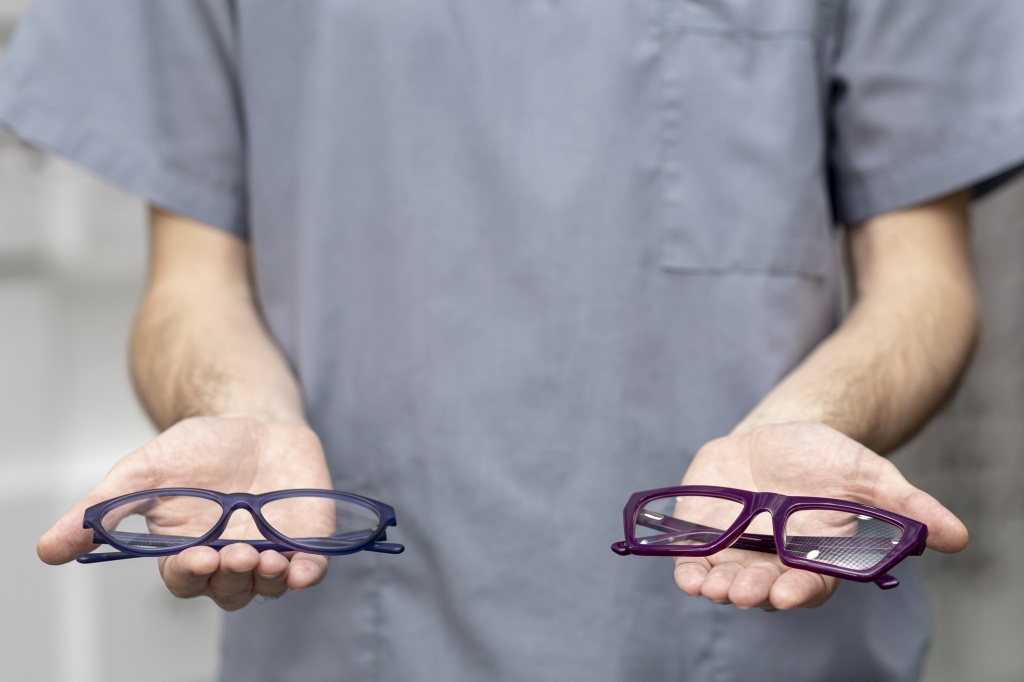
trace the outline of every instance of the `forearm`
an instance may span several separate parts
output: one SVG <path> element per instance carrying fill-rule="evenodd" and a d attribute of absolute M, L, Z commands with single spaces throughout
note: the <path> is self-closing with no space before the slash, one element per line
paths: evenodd
<path fill-rule="evenodd" d="M 153 421 L 162 429 L 190 416 L 246 416 L 274 422 L 304 423 L 301 395 L 296 381 L 282 354 L 268 334 L 256 307 L 248 275 L 248 251 L 243 241 L 179 217 L 153 211 L 153 251 L 151 280 L 134 325 L 131 347 L 131 370 L 137 392 Z"/>
<path fill-rule="evenodd" d="M 245 240 L 184 218 L 153 211 L 151 278 L 132 333 L 131 366 L 136 389 L 161 434 L 117 462 L 94 491 L 83 498 L 39 540 L 39 556 L 48 563 L 65 563 L 96 548 L 92 530 L 81 527 L 84 511 L 99 502 L 137 491 L 172 488 L 195 488 L 232 493 L 256 494 L 275 490 L 332 488 L 333 483 L 319 439 L 305 422 L 300 389 L 284 358 L 263 325 L 250 284 L 248 247 Z M 241 608 L 258 595 L 272 597 L 318 584 L 327 570 L 327 557 L 299 552 L 286 554 L 238 542 L 221 547 L 195 546 L 158 560 L 162 579 L 171 593 L 179 597 L 209 596 L 226 611 Z M 172 513 L 175 523 L 189 524 L 197 520 Z"/>
<path fill-rule="evenodd" d="M 889 452 L 914 434 L 951 394 L 967 364 L 977 331 L 977 312 L 967 243 L 966 196 L 958 195 L 923 207 L 878 218 L 870 223 L 853 228 L 851 248 L 856 280 L 856 299 L 852 310 L 841 326 L 764 398 L 736 430 L 742 432 L 761 424 L 791 421 L 821 421 L 879 452 Z"/>

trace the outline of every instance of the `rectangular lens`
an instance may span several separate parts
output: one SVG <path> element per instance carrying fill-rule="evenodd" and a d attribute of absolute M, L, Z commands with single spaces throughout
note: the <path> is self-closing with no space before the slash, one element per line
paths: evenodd
<path fill-rule="evenodd" d="M 639 511 L 634 523 L 634 537 L 640 545 L 681 545 L 697 548 L 711 544 L 717 540 L 736 522 L 743 510 L 743 504 L 738 501 L 707 496 L 685 495 L 658 498 L 648 501 Z"/>
<path fill-rule="evenodd" d="M 380 527 L 382 519 L 376 510 L 344 497 L 330 496 L 303 496 L 279 499 L 265 503 L 261 509 L 263 516 L 276 531 L 298 543 L 309 546 L 311 551 L 342 550 L 364 544 Z"/>
<path fill-rule="evenodd" d="M 793 512 L 786 520 L 786 550 L 795 556 L 830 566 L 861 571 L 870 569 L 882 563 L 893 551 L 903 534 L 903 529 L 887 521 L 870 516 L 832 510 L 805 509 Z"/>
<path fill-rule="evenodd" d="M 139 549 L 173 549 L 185 546 L 210 531 L 220 519 L 223 510 L 219 503 L 205 498 L 188 496 L 155 496 L 133 499 L 108 511 L 101 521 L 102 528 L 122 544 Z"/>

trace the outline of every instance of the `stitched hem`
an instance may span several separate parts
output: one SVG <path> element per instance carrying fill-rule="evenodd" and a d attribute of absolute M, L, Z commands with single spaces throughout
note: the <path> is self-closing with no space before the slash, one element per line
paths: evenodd
<path fill-rule="evenodd" d="M 921 203 L 962 188 L 977 187 L 975 197 L 982 196 L 1013 177 L 1024 163 L 1024 122 L 1017 118 L 1012 125 L 1003 126 L 987 134 L 956 140 L 894 167 L 868 175 L 836 171 L 836 219 L 847 224 L 865 220 L 873 216 Z"/>
<path fill-rule="evenodd" d="M 201 183 L 159 160 L 146 155 L 55 113 L 56 109 L 26 98 L 7 83 L 0 83 L 0 122 L 20 137 L 78 163 L 101 176 L 143 197 L 155 205 L 239 236 L 246 235 L 245 201 L 242 192 Z"/>

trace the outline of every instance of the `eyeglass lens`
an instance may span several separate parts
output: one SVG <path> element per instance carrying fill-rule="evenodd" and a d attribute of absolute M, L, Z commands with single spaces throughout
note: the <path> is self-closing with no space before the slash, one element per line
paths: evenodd
<path fill-rule="evenodd" d="M 713 543 L 737 520 L 743 510 L 743 504 L 734 500 L 699 496 L 673 496 L 650 500 L 639 510 L 634 529 L 634 536 L 640 544 L 661 545 L 684 545 L 695 548 Z"/>
<path fill-rule="evenodd" d="M 131 547 L 153 549 L 173 549 L 186 546 L 215 528 L 224 513 L 220 503 L 203 497 L 182 495 L 178 496 L 156 496 L 132 500 L 109 510 L 102 519 L 103 528 L 121 542 Z M 363 542 L 380 527 L 382 521 L 376 510 L 340 497 L 304 496 L 272 500 L 262 505 L 261 512 L 268 525 L 280 534 L 313 551 L 341 550 Z M 262 540 L 263 536 L 248 511 L 239 509 L 234 512 L 219 539 L 225 540 Z"/>
<path fill-rule="evenodd" d="M 826 565 L 855 570 L 866 570 L 880 564 L 892 551 L 903 535 L 903 529 L 882 519 L 840 511 L 807 509 L 793 512 L 786 520 L 785 529 L 786 540 L 785 549 L 795 556 Z"/>

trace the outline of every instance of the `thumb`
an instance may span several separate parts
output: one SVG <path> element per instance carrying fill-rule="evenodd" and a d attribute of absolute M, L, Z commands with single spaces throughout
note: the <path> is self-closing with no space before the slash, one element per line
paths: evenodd
<path fill-rule="evenodd" d="M 960 552 L 966 547 L 969 537 L 966 527 L 956 516 L 932 496 L 911 484 L 891 461 L 872 453 L 870 460 L 871 466 L 863 466 L 862 470 L 871 472 L 865 477 L 866 483 L 862 489 L 864 494 L 856 496 L 867 504 L 897 513 L 925 524 L 928 529 L 927 548 L 946 553 Z"/>
<path fill-rule="evenodd" d="M 67 563 L 82 554 L 90 552 L 99 545 L 92 542 L 93 530 L 83 528 L 83 520 L 85 509 L 108 498 L 97 490 L 80 500 L 48 530 L 42 535 L 37 544 L 37 553 L 40 559 L 48 564 L 55 565 Z"/>
<path fill-rule="evenodd" d="M 907 484 L 911 489 L 903 497 L 899 505 L 893 511 L 922 522 L 928 526 L 927 546 L 931 549 L 946 553 L 953 553 L 961 551 L 966 547 L 969 537 L 967 528 L 955 515 L 930 495 Z"/>
<path fill-rule="evenodd" d="M 100 502 L 128 493 L 154 487 L 146 475 L 140 475 L 146 469 L 134 466 L 130 455 L 114 466 L 97 488 L 74 504 L 53 526 L 42 535 L 37 544 L 37 553 L 40 559 L 47 564 L 58 565 L 72 561 L 79 555 L 90 552 L 98 546 L 93 541 L 93 530 L 83 528 L 84 514 L 89 507 Z"/>

